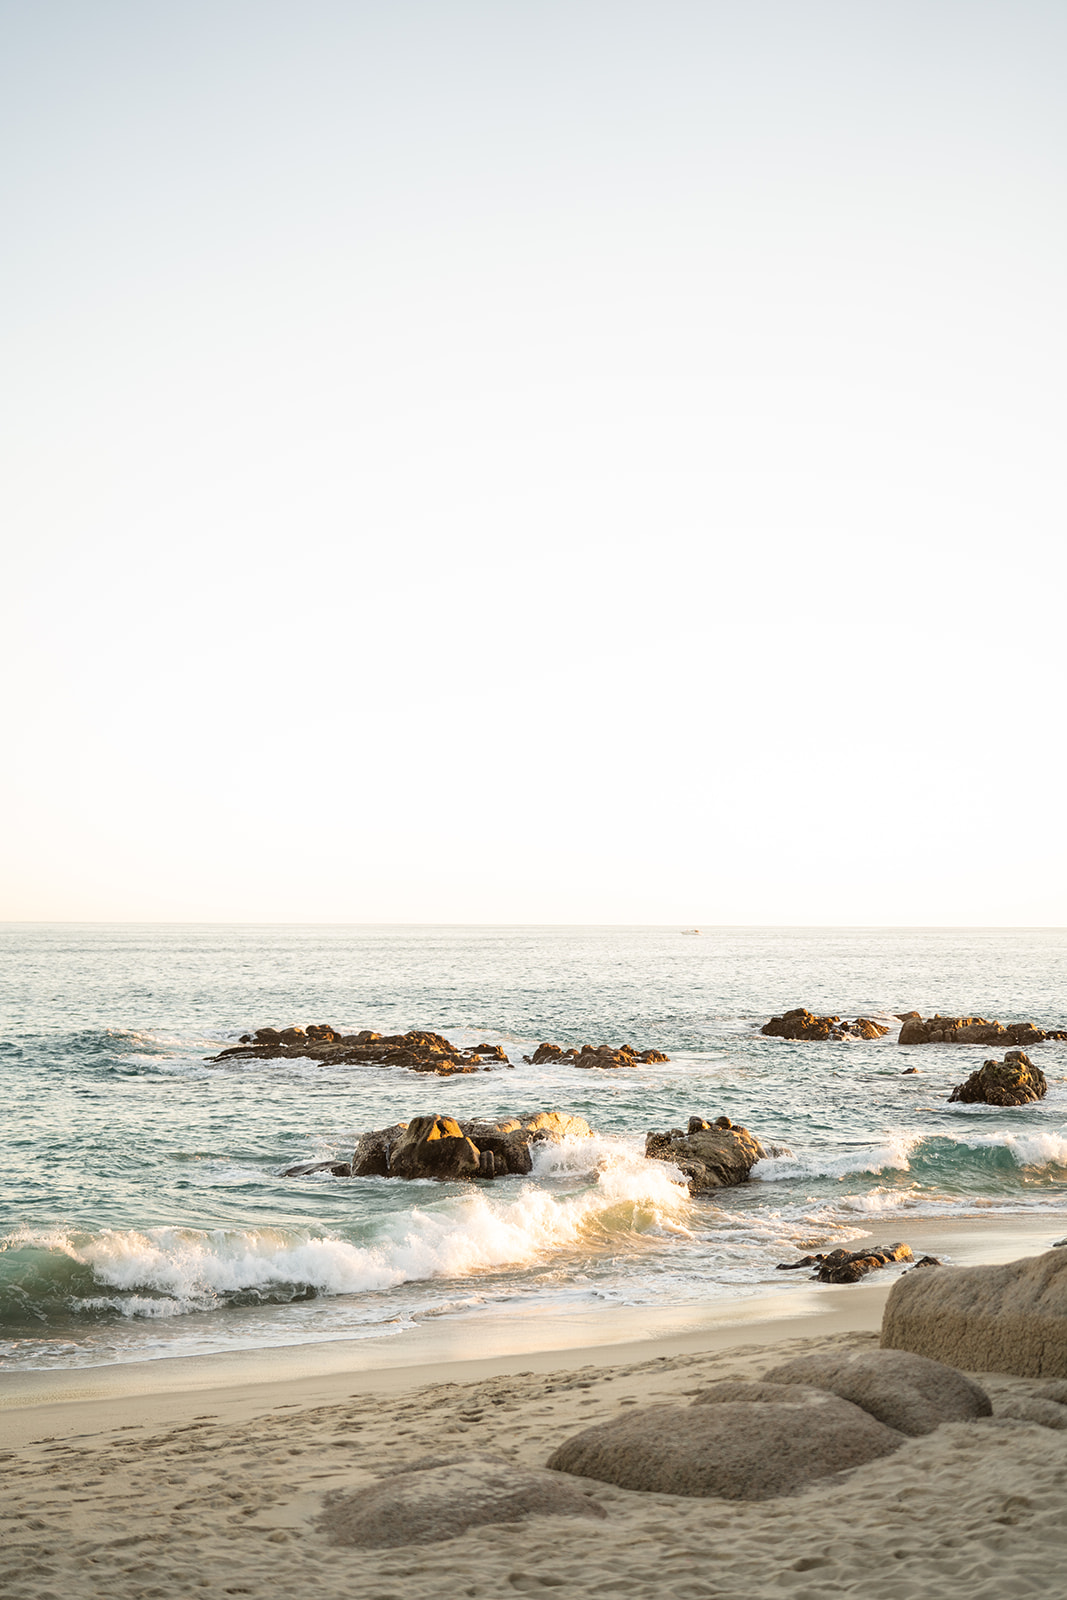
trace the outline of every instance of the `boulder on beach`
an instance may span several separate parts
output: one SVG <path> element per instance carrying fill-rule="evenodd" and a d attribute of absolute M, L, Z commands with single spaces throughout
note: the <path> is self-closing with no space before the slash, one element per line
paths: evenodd
<path fill-rule="evenodd" d="M 665 1132 L 649 1131 L 646 1137 L 645 1159 L 666 1161 L 674 1165 L 688 1178 L 690 1193 L 695 1194 L 747 1182 L 753 1165 L 769 1153 L 746 1128 L 733 1126 L 727 1117 L 719 1117 L 714 1122 L 695 1116 L 689 1119 L 688 1130 L 672 1129 Z"/>
<path fill-rule="evenodd" d="M 1006 1052 L 1002 1062 L 988 1060 L 964 1082 L 955 1086 L 948 1098 L 950 1102 L 983 1103 L 1000 1106 L 1018 1106 L 1042 1099 L 1047 1094 L 1047 1079 L 1021 1049 Z"/>
<path fill-rule="evenodd" d="M 888 1034 L 888 1027 L 866 1017 L 858 1017 L 850 1022 L 835 1015 L 819 1016 L 799 1006 L 779 1016 L 773 1017 L 759 1030 L 762 1035 L 790 1040 L 821 1040 L 872 1039 Z"/>
<path fill-rule="evenodd" d="M 796 1358 L 766 1372 L 763 1381 L 781 1384 L 796 1384 L 826 1390 L 860 1407 L 887 1426 L 912 1437 L 932 1432 L 944 1422 L 965 1421 L 993 1414 L 990 1399 L 982 1388 L 951 1366 L 905 1351 L 881 1349 L 870 1351 L 821 1351 Z"/>
<path fill-rule="evenodd" d="M 471 1527 L 515 1522 L 530 1516 L 575 1516 L 601 1520 L 606 1514 L 602 1506 L 578 1488 L 543 1469 L 522 1468 L 505 1459 L 488 1455 L 472 1455 L 424 1466 L 417 1464 L 372 1486 L 331 1496 L 316 1524 L 334 1545 L 373 1548 L 393 1547 L 419 1543 L 432 1547 L 441 1541 L 456 1538 Z"/>
<path fill-rule="evenodd" d="M 911 1351 L 967 1371 L 1002 1371 L 1026 1377 L 1067 1377 L 1067 1251 L 1055 1250 L 999 1266 L 943 1267 L 937 1271 L 905 1273 L 891 1290 L 882 1316 L 881 1347 Z"/>
<path fill-rule="evenodd" d="M 583 1118 L 564 1113 L 545 1111 L 496 1120 L 480 1119 L 461 1121 L 435 1113 L 362 1134 L 352 1158 L 352 1177 L 432 1178 L 446 1181 L 479 1177 L 487 1179 L 526 1174 L 532 1170 L 531 1145 L 546 1141 L 558 1142 L 569 1137 L 590 1138 L 593 1131 Z"/>
<path fill-rule="evenodd" d="M 551 1042 L 541 1042 L 532 1056 L 524 1056 L 523 1060 L 528 1064 L 539 1065 L 549 1062 L 568 1063 L 581 1068 L 616 1068 L 670 1061 L 668 1056 L 654 1049 L 639 1052 L 629 1045 L 615 1047 L 605 1044 L 594 1046 L 587 1044 L 567 1049 Z"/>
<path fill-rule="evenodd" d="M 936 1015 L 925 1019 L 913 1012 L 903 1018 L 898 1040 L 899 1045 L 942 1043 L 1013 1046 L 1020 1047 L 1038 1043 L 1048 1039 L 1067 1039 L 1067 1030 L 1045 1030 L 1028 1021 L 1003 1025 L 997 1021 L 978 1016 L 969 1017 Z"/>
<path fill-rule="evenodd" d="M 484 1043 L 463 1050 L 438 1033 L 415 1029 L 404 1034 L 384 1036 L 369 1029 L 345 1036 L 328 1024 L 310 1024 L 306 1030 L 296 1026 L 280 1030 L 266 1026 L 241 1037 L 239 1045 L 206 1059 L 217 1063 L 229 1059 L 311 1059 L 325 1064 L 348 1065 L 362 1064 L 400 1066 L 416 1071 L 446 1076 L 492 1070 L 482 1063 L 487 1059 L 511 1066 L 503 1047 Z"/>
<path fill-rule="evenodd" d="M 641 1492 L 743 1500 L 763 1500 L 800 1491 L 814 1481 L 887 1455 L 901 1446 L 906 1436 L 878 1421 L 865 1410 L 824 1390 L 797 1385 L 725 1380 L 702 1392 L 689 1408 L 663 1405 L 632 1410 L 609 1422 L 595 1425 L 565 1441 L 549 1458 L 548 1467 Z"/>

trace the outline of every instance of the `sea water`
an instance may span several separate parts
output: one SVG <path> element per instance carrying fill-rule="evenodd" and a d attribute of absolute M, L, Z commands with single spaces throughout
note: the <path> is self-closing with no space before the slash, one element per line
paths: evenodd
<path fill-rule="evenodd" d="M 8 925 L 0 928 L 0 1112 L 5 1126 L 0 1194 L 0 1364 L 52 1368 L 341 1339 L 385 1339 L 428 1317 L 466 1318 L 476 1352 L 478 1318 L 505 1312 L 543 1318 L 585 1307 L 708 1306 L 783 1289 L 778 1263 L 854 1240 L 906 1238 L 909 1219 L 973 1215 L 1047 1219 L 1050 1244 L 1067 1221 L 1067 1042 L 1033 1047 L 1051 1087 L 1043 1102 L 1014 1110 L 948 1103 L 949 1090 L 992 1053 L 984 1047 L 896 1045 L 898 1012 L 976 1014 L 1062 1027 L 1067 1021 L 1067 933 L 1061 930 L 745 929 L 608 928 Z M 294 1163 L 350 1156 L 360 1132 L 430 1112 L 482 1118 L 543 1109 L 579 1113 L 596 1137 L 537 1147 L 529 1177 L 465 1184 L 281 1176 Z M 513 1065 L 447 1079 L 384 1066 L 209 1059 L 250 1029 L 316 1022 L 348 1031 L 434 1029 L 458 1044 L 501 1043 Z M 776 1152 L 755 1167 L 750 1184 L 691 1199 L 676 1169 L 643 1158 L 645 1132 L 685 1126 L 690 1114 L 741 1122 Z M 881 1017 L 891 1030 L 876 1041 L 789 1043 L 759 1033 L 770 1015 L 801 1003 L 818 1012 Z M 523 1063 L 541 1040 L 657 1048 L 669 1063 L 599 1071 Z"/>

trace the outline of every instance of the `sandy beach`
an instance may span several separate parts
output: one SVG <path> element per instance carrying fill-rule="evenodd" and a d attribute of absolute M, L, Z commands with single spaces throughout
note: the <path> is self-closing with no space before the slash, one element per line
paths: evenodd
<path fill-rule="evenodd" d="M 552 1515 L 472 1529 L 454 1539 L 383 1549 L 337 1547 L 316 1524 L 327 1495 L 360 1491 L 415 1462 L 477 1452 L 536 1469 L 568 1435 L 638 1404 L 687 1402 L 715 1378 L 759 1376 L 787 1356 L 822 1347 L 874 1348 L 888 1282 L 844 1289 L 799 1288 L 652 1338 L 610 1317 L 615 1341 L 572 1345 L 450 1359 L 456 1335 L 431 1329 L 401 1351 L 331 1346 L 44 1374 L 12 1374 L 1 1391 L 3 1450 L 1 1587 L 17 1600 L 96 1594 L 135 1597 L 196 1593 L 403 1597 L 529 1593 L 701 1596 L 995 1596 L 1059 1593 L 1067 1433 L 1018 1422 L 950 1423 L 883 1458 L 793 1496 L 756 1504 L 631 1492 L 572 1478 L 606 1513 L 602 1520 Z M 998 1260 L 1022 1253 L 1005 1226 L 969 1231 L 956 1225 L 956 1254 Z M 979 1374 L 994 1403 L 1039 1389 L 1040 1381 Z"/>

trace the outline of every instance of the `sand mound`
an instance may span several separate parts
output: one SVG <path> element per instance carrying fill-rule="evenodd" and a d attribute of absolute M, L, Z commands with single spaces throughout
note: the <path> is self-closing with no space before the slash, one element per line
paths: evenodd
<path fill-rule="evenodd" d="M 545 1471 L 522 1469 L 501 1458 L 480 1455 L 422 1469 L 415 1468 L 390 1477 L 376 1487 L 332 1498 L 317 1523 L 333 1544 L 379 1548 L 455 1538 L 474 1526 L 512 1522 L 534 1515 L 605 1518 L 604 1509 L 572 1485 L 560 1481 Z"/>
<path fill-rule="evenodd" d="M 822 1477 L 874 1460 L 895 1450 L 904 1442 L 902 1435 L 878 1422 L 865 1411 L 822 1390 L 776 1384 L 723 1381 L 701 1394 L 690 1408 L 659 1406 L 636 1411 L 589 1429 L 564 1442 L 549 1458 L 549 1467 L 637 1491 L 758 1501 L 795 1492 Z"/>
<path fill-rule="evenodd" d="M 928 1358 L 904 1351 L 878 1350 L 872 1351 L 816 1352 L 771 1369 L 765 1375 L 766 1381 L 778 1384 L 799 1384 L 826 1390 L 856 1405 L 889 1427 L 911 1436 L 922 1435 L 949 1421 L 965 1421 L 992 1414 L 992 1404 L 984 1390 L 956 1370 Z"/>

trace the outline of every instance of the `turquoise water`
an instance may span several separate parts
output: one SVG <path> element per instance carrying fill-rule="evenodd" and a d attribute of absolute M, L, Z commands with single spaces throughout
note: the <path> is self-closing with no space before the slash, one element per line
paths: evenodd
<path fill-rule="evenodd" d="M 784 1288 L 774 1265 L 803 1250 L 867 1235 L 906 1237 L 909 1216 L 1047 1213 L 1051 1238 L 1062 1234 L 1067 1201 L 1067 1043 L 1034 1047 L 1051 1089 L 1040 1105 L 1012 1110 L 947 1104 L 947 1092 L 991 1052 L 981 1047 L 898 1048 L 894 1038 L 809 1045 L 762 1038 L 757 1029 L 774 1012 L 799 1004 L 844 1015 L 961 1011 L 1062 1027 L 1067 1020 L 1067 934 L 1058 930 L 704 930 L 698 939 L 663 929 L 1 926 L 0 1090 L 5 1121 L 0 1213 L 0 1357 L 7 1366 L 55 1367 L 337 1338 L 383 1338 L 428 1316 L 464 1315 L 476 1342 L 479 1311 L 520 1307 L 542 1316 L 588 1304 L 705 1304 Z M 540 1151 L 533 1175 L 486 1186 L 279 1176 L 294 1162 L 349 1154 L 360 1131 L 430 1111 L 490 1115 L 547 1108 L 579 1112 L 598 1138 Z M 382 1067 L 326 1068 L 308 1061 L 215 1064 L 204 1060 L 251 1027 L 325 1021 L 347 1030 L 433 1028 L 459 1043 L 501 1042 L 515 1067 L 448 1080 Z M 728 1115 L 783 1152 L 758 1165 L 748 1186 L 692 1201 L 665 1166 L 642 1158 L 645 1131 L 684 1124 L 690 1114 Z M 541 1039 L 662 1048 L 671 1062 L 604 1074 L 521 1063 Z"/>

